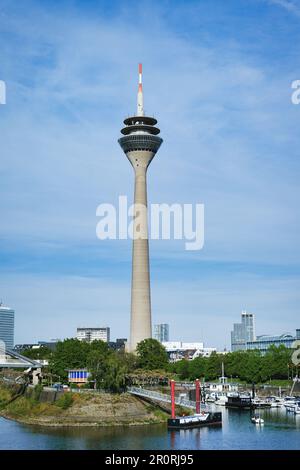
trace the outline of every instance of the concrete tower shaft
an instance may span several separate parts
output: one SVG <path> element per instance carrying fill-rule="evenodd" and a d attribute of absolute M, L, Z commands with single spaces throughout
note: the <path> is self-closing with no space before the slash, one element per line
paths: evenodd
<path fill-rule="evenodd" d="M 138 343 L 144 339 L 152 337 L 151 314 L 150 279 L 149 262 L 148 226 L 147 217 L 147 180 L 146 182 L 147 169 L 154 156 L 162 143 L 162 139 L 157 135 L 161 132 L 156 126 L 157 120 L 150 117 L 144 116 L 142 78 L 142 67 L 139 63 L 139 81 L 137 107 L 137 115 L 128 118 L 124 120 L 125 127 L 120 132 L 124 135 L 118 141 L 134 169 L 135 177 L 134 204 L 134 234 L 140 233 L 142 237 L 137 237 L 133 238 L 132 267 L 131 309 L 130 340 L 128 346 L 129 351 L 134 352 Z"/>

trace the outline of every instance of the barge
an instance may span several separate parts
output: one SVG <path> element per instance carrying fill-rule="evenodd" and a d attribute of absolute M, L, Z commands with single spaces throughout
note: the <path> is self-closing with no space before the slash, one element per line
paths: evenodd
<path fill-rule="evenodd" d="M 168 429 L 183 429 L 216 425 L 214 426 L 222 425 L 222 412 L 202 412 L 202 413 L 189 416 L 185 416 L 172 418 L 168 419 Z"/>
<path fill-rule="evenodd" d="M 225 405 L 227 409 L 228 408 L 247 409 L 251 410 L 250 409 L 256 408 L 255 407 L 250 396 L 244 395 L 228 395 L 228 400 Z"/>

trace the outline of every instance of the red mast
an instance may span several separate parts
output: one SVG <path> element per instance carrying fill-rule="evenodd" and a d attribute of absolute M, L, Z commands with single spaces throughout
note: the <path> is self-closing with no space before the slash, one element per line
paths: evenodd
<path fill-rule="evenodd" d="M 171 391 L 171 415 L 172 419 L 175 419 L 175 381 L 173 380 L 170 381 Z"/>
<path fill-rule="evenodd" d="M 196 414 L 200 414 L 200 405 L 201 395 L 200 380 L 198 379 L 197 378 L 195 382 L 196 388 Z"/>

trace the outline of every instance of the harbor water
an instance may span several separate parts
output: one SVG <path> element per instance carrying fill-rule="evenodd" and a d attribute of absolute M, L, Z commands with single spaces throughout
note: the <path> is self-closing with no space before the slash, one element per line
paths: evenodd
<path fill-rule="evenodd" d="M 0 418 L 0 449 L 11 450 L 15 449 L 42 450 L 91 450 L 95 449 L 118 450 L 128 449 L 133 450 L 143 449 L 148 450 L 245 450 L 249 449 L 278 450 L 300 450 L 300 415 L 288 414 L 284 408 L 276 409 L 263 409 L 258 412 L 264 420 L 264 426 L 252 424 L 250 418 L 250 412 L 228 409 L 221 407 L 213 406 L 213 410 L 222 411 L 223 419 L 223 427 L 211 427 L 168 431 L 166 425 L 131 426 L 125 429 L 121 427 L 97 428 L 91 427 L 53 428 L 20 424 L 14 421 Z"/>

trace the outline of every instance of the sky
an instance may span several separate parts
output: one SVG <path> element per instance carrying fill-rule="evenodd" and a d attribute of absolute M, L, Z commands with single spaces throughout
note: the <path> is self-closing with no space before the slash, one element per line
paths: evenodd
<path fill-rule="evenodd" d="M 131 240 L 99 240 L 96 236 L 96 207 L 102 203 L 117 204 L 119 195 L 133 196 L 133 171 L 117 142 L 125 117 L 136 112 L 137 64 L 142 61 L 145 110 L 150 116 L 155 115 L 164 141 L 148 172 L 148 200 L 152 203 L 205 204 L 205 242 L 202 251 L 186 251 L 182 240 L 150 240 L 152 311 L 153 323 L 169 323 L 171 340 L 204 341 L 206 347 L 230 348 L 230 331 L 244 309 L 256 315 L 256 334 L 280 334 L 300 327 L 299 312 L 300 299 L 299 134 L 300 105 L 293 105 L 291 83 L 300 78 L 300 0 L 205 0 L 115 1 L 43 0 L 16 2 L 0 0 L 0 79 L 5 81 L 7 89 L 6 105 L 0 105 L 0 215 L 0 299 L 15 310 L 15 343 L 24 343 L 75 336 L 78 326 L 110 326 L 112 339 L 129 335 L 131 265 Z"/>

